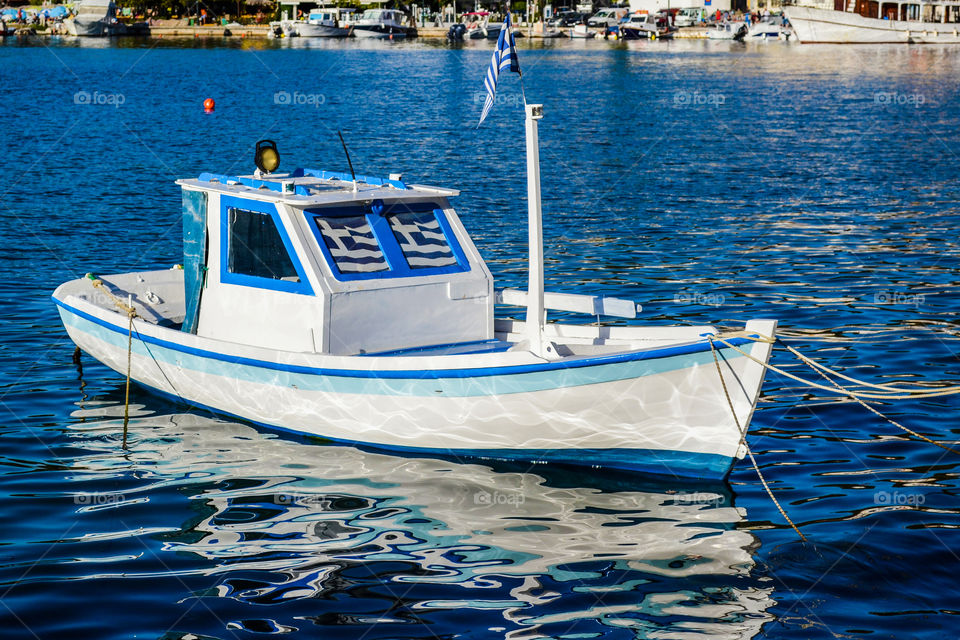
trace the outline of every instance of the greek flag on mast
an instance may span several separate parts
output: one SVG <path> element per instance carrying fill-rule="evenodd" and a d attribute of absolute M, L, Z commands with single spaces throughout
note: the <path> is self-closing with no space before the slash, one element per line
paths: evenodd
<path fill-rule="evenodd" d="M 478 128 L 487 116 L 494 103 L 496 91 L 500 73 L 507 69 L 521 75 L 514 37 L 512 32 L 510 12 L 508 9 L 498 40 L 496 48 L 493 54 L 484 82 L 487 94 L 478 124 Z"/>

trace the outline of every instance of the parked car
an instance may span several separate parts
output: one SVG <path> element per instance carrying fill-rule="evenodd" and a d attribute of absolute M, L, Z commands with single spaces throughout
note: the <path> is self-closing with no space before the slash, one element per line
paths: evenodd
<path fill-rule="evenodd" d="M 576 11 L 570 10 L 563 10 L 556 14 L 553 19 L 549 22 L 550 26 L 561 27 L 570 27 L 584 23 L 586 16 Z"/>
<path fill-rule="evenodd" d="M 678 10 L 674 16 L 674 26 L 679 27 L 688 27 L 698 25 L 700 22 L 702 8 L 685 8 Z"/>
<path fill-rule="evenodd" d="M 595 27 L 610 27 L 615 26 L 619 23 L 620 19 L 626 15 L 627 9 L 612 7 L 608 7 L 599 10 L 592 16 L 587 21 L 588 26 Z"/>

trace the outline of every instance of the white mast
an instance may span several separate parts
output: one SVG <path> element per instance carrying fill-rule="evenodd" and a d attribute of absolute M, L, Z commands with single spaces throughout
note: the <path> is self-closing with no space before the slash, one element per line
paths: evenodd
<path fill-rule="evenodd" d="M 543 116 L 542 104 L 526 104 L 526 153 L 527 163 L 528 211 L 529 272 L 527 294 L 528 300 L 526 318 L 527 337 L 532 352 L 541 357 L 546 357 L 546 351 L 542 335 L 545 318 L 544 307 L 544 282 L 542 220 L 538 133 L 538 122 Z"/>

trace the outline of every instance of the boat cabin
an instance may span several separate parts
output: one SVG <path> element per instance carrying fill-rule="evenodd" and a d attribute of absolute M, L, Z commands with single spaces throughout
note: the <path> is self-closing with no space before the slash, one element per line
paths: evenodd
<path fill-rule="evenodd" d="M 316 9 L 310 12 L 307 19 L 308 22 L 316 24 L 336 24 L 338 19 L 336 11 Z"/>
<path fill-rule="evenodd" d="M 960 3 L 952 0 L 930 2 L 873 0 L 853 0 L 848 3 L 844 0 L 835 0 L 834 9 L 838 11 L 845 11 L 855 13 L 867 18 L 947 24 L 955 24 L 960 23 Z"/>
<path fill-rule="evenodd" d="M 363 24 L 390 24 L 403 25 L 405 22 L 404 14 L 400 11 L 389 9 L 368 9 L 364 11 L 359 20 Z"/>
<path fill-rule="evenodd" d="M 186 316 L 181 330 L 202 336 L 273 349 L 341 355 L 381 354 L 445 344 L 478 343 L 493 340 L 493 278 L 448 199 L 458 191 L 403 183 L 398 175 L 385 179 L 300 168 L 288 174 L 233 176 L 204 173 L 196 179 L 180 180 L 183 206 Z"/>

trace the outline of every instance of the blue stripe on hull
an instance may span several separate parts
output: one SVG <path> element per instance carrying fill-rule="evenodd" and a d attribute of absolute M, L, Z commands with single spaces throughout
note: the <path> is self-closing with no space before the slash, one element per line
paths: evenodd
<path fill-rule="evenodd" d="M 253 421 L 238 415 L 199 403 L 188 402 L 186 406 L 195 409 L 203 409 L 217 415 L 271 430 L 318 439 L 329 445 L 355 447 L 363 450 L 420 457 L 447 459 L 462 463 L 481 461 L 499 461 L 534 465 L 547 464 L 561 465 L 581 468 L 590 467 L 624 471 L 659 477 L 672 477 L 690 480 L 725 480 L 735 460 L 730 457 L 714 454 L 632 448 L 608 449 L 563 449 L 541 450 L 509 449 L 462 449 L 411 447 L 341 440 L 272 424 Z M 185 404 L 181 398 L 158 389 L 137 383 L 143 389 L 179 405 Z"/>
<path fill-rule="evenodd" d="M 174 365 L 214 375 L 277 386 L 327 392 L 388 395 L 470 397 L 528 392 L 581 386 L 648 376 L 710 363 L 713 357 L 706 342 L 562 362 L 467 369 L 383 370 L 340 370 L 279 363 L 208 351 L 153 337 L 137 334 L 133 352 Z M 64 325 L 71 325 L 104 341 L 126 350 L 127 330 L 73 308 L 58 300 Z M 728 341 L 735 346 L 752 342 L 744 337 Z M 734 353 L 727 356 L 727 360 L 740 356 Z M 89 323 L 83 327 L 78 319 Z"/>

